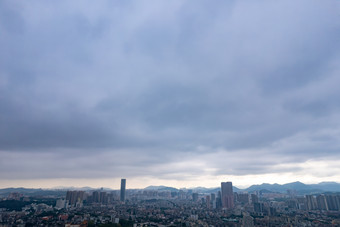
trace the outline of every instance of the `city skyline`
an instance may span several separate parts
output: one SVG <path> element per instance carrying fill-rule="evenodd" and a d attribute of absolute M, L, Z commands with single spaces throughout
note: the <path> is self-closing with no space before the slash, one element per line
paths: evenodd
<path fill-rule="evenodd" d="M 340 2 L 335 0 L 325 1 L 304 0 L 297 2 L 292 0 L 266 1 L 176 1 L 103 1 L 99 3 L 90 1 L 31 1 L 5 0 L 0 2 L 0 126 L 0 188 L 13 187 L 51 188 L 56 187 L 119 187 L 121 178 L 128 179 L 128 188 L 141 188 L 151 185 L 164 185 L 176 187 L 215 187 L 227 180 L 242 188 L 255 184 L 268 183 L 286 183 L 300 181 L 308 184 L 329 181 L 340 182 L 340 91 L 338 87 L 340 80 Z"/>
<path fill-rule="evenodd" d="M 256 184 L 244 186 L 234 185 L 230 181 L 226 182 L 221 182 L 219 187 L 217 181 L 214 186 L 210 187 L 203 187 L 199 185 L 191 186 L 186 185 L 182 187 L 178 187 L 171 185 L 149 185 L 145 187 L 134 187 L 134 186 L 127 188 L 126 185 L 126 179 L 120 179 L 120 185 L 112 185 L 108 187 L 101 187 L 78 186 L 61 186 L 45 188 L 33 187 L 26 188 L 24 187 L 16 187 L 0 188 L 0 190 L 19 190 L 23 189 L 34 190 L 40 189 L 45 190 L 82 190 L 89 191 L 98 190 L 103 191 L 112 190 L 119 191 L 119 200 L 124 201 L 125 199 L 125 194 L 127 190 L 159 190 L 163 191 L 170 190 L 193 190 L 198 191 L 215 190 L 220 188 L 223 193 L 220 195 L 222 200 L 223 195 L 231 195 L 234 189 L 239 192 L 242 191 L 247 192 L 250 190 L 263 190 L 263 189 L 276 192 L 285 192 L 288 190 L 293 190 L 311 191 L 316 190 L 320 192 L 322 191 L 329 192 L 340 192 L 340 182 L 321 182 L 313 184 L 308 184 L 299 181 L 291 182 L 283 184 L 273 183 L 272 184 L 266 183 Z M 230 197 L 226 199 L 230 201 Z"/>
<path fill-rule="evenodd" d="M 338 226 L 340 222 L 340 184 L 338 184 L 337 191 L 307 190 L 301 188 L 301 184 L 290 184 L 291 188 L 287 188 L 283 191 L 259 190 L 254 189 L 247 191 L 233 191 L 232 181 L 221 182 L 221 186 L 215 190 L 181 190 L 157 189 L 157 187 L 150 187 L 144 190 L 129 190 L 125 198 L 126 179 L 121 179 L 121 190 L 114 191 L 101 189 L 97 190 L 79 190 L 75 189 L 69 190 L 35 190 L 9 189 L 4 191 L 0 190 L 1 225 L 12 226 L 19 224 L 27 226 L 43 225 L 84 227 L 105 226 L 120 227 L 167 226 L 171 227 L 194 226 L 222 226 L 245 227 L 280 226 Z"/>

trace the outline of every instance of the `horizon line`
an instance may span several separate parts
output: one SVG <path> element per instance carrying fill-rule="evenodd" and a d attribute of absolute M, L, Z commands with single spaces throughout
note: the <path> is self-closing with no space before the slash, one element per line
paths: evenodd
<path fill-rule="evenodd" d="M 19 186 L 21 187 L 8 187 L 0 188 L 0 190 L 3 189 L 7 189 L 12 188 L 16 189 L 17 188 L 32 189 L 51 190 L 60 190 L 74 188 L 87 188 L 99 190 L 103 189 L 116 190 L 120 190 L 118 187 L 118 189 L 106 187 L 100 187 L 80 186 L 68 186 L 70 187 L 64 186 L 60 186 L 49 188 L 38 187 L 38 188 Z M 253 184 L 247 187 L 242 187 L 234 185 L 232 186 L 237 188 L 238 189 L 244 190 L 250 188 L 251 186 L 267 184 L 272 185 L 276 185 L 274 184 L 280 185 L 284 185 L 294 183 L 301 183 L 305 185 L 312 185 L 324 183 L 333 183 L 340 184 L 340 182 L 334 181 L 323 181 L 316 183 L 309 183 L 311 184 L 300 182 L 302 181 L 292 181 L 294 182 L 282 183 L 284 184 L 274 183 L 266 183 L 264 182 L 260 184 Z M 168 187 L 178 189 L 176 190 L 185 189 L 189 190 L 191 189 L 202 188 L 211 189 L 220 188 L 220 186 L 214 187 L 208 187 L 200 186 L 185 188 L 187 187 L 178 188 L 174 186 L 158 185 L 150 185 L 143 188 L 126 188 L 126 190 L 143 190 L 149 187 Z"/>

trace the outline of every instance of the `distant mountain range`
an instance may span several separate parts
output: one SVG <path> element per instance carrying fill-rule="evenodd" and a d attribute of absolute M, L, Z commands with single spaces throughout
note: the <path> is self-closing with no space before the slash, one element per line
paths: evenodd
<path fill-rule="evenodd" d="M 340 192 L 340 183 L 332 182 L 324 182 L 316 184 L 305 184 L 298 181 L 294 182 L 280 185 L 281 184 L 272 184 L 264 183 L 260 185 L 253 185 L 245 189 L 240 189 L 236 187 L 233 187 L 235 193 L 236 192 L 248 192 L 250 193 L 256 191 L 275 192 L 282 193 L 286 193 L 288 189 L 294 191 L 298 194 L 311 194 L 315 193 L 334 192 Z M 191 190 L 203 193 L 210 193 L 220 190 L 220 188 L 204 188 L 200 187 L 198 188 L 194 188 Z"/>
<path fill-rule="evenodd" d="M 324 192 L 340 192 L 340 184 L 335 182 L 323 182 L 316 184 L 305 184 L 298 181 L 297 182 L 289 183 L 281 185 L 277 184 L 269 184 L 253 185 L 245 190 L 252 192 L 251 191 L 263 190 L 264 189 L 275 192 L 287 192 L 287 190 L 293 190 L 301 194 L 321 193 Z"/>
<path fill-rule="evenodd" d="M 11 193 L 14 192 L 15 192 L 30 196 L 40 196 L 57 195 L 64 195 L 65 193 L 65 191 L 64 190 L 48 189 L 40 189 L 42 188 L 36 189 L 28 188 L 24 188 L 20 187 L 22 188 L 10 188 L 0 189 L 0 196 L 6 196 Z"/>
<path fill-rule="evenodd" d="M 298 181 L 294 182 L 280 185 L 281 184 L 272 184 L 264 183 L 260 185 L 253 185 L 245 189 L 241 189 L 233 186 L 234 192 L 248 192 L 250 193 L 256 191 L 271 192 L 286 193 L 288 189 L 294 191 L 299 194 L 308 194 L 328 192 L 340 192 L 340 183 L 332 182 L 324 182 L 317 184 L 305 184 Z M 185 188 L 181 190 L 193 190 L 193 192 L 204 193 L 215 193 L 220 190 L 220 187 L 213 188 L 198 187 L 194 188 L 187 189 Z M 180 190 L 172 187 L 162 186 L 150 186 L 143 189 L 146 190 L 173 191 L 178 191 Z"/>
<path fill-rule="evenodd" d="M 260 191 L 269 193 L 270 192 L 286 193 L 288 189 L 294 191 L 298 194 L 312 194 L 317 193 L 336 192 L 340 192 L 340 183 L 332 182 L 323 182 L 316 184 L 305 184 L 298 181 L 294 182 L 280 185 L 281 184 L 272 184 L 264 183 L 260 185 L 253 185 L 245 189 L 240 189 L 236 187 L 233 187 L 234 192 L 249 192 Z M 5 196 L 12 192 L 16 192 L 31 196 L 44 195 L 64 195 L 66 190 L 82 190 L 86 191 L 101 190 L 110 191 L 113 189 L 105 188 L 96 188 L 84 187 L 80 188 L 72 187 L 62 187 L 64 188 L 44 189 L 15 188 L 10 188 L 0 189 L 0 196 Z M 212 188 L 199 187 L 186 189 L 188 188 L 177 189 L 173 187 L 163 186 L 149 186 L 143 189 L 129 189 L 132 190 L 148 190 L 167 191 L 176 192 L 180 190 L 192 190 L 193 192 L 204 193 L 215 193 L 220 190 L 220 187 Z"/>
<path fill-rule="evenodd" d="M 150 190 L 165 191 L 170 191 L 175 192 L 173 191 L 177 191 L 181 190 L 173 187 L 163 186 L 149 186 L 143 189 L 146 190 Z"/>

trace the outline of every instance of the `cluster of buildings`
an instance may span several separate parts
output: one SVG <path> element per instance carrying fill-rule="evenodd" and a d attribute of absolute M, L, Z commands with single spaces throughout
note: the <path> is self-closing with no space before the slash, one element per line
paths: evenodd
<path fill-rule="evenodd" d="M 121 179 L 121 186 L 119 195 L 119 199 L 116 192 L 109 193 L 103 190 L 99 191 L 95 191 L 88 193 L 84 191 L 67 191 L 66 195 L 66 199 L 61 199 L 57 200 L 56 208 L 60 209 L 74 207 L 81 207 L 85 204 L 92 204 L 96 203 L 103 204 L 110 204 L 114 202 L 112 201 L 119 200 L 122 202 L 126 202 L 126 179 Z M 207 208 L 214 208 L 233 209 L 235 205 L 234 200 L 235 193 L 233 191 L 232 182 L 221 182 L 221 190 L 217 194 L 213 193 L 209 194 L 199 198 L 206 204 Z M 144 199 L 153 198 L 165 198 L 170 199 L 174 198 L 187 199 L 192 199 L 192 201 L 197 202 L 199 197 L 199 193 L 192 193 L 192 190 L 175 192 L 167 191 L 160 191 L 146 190 L 144 191 L 136 191 L 132 193 L 130 199 L 136 201 Z M 240 199 L 243 195 L 239 195 Z"/>
<path fill-rule="evenodd" d="M 126 188 L 126 179 L 122 179 L 120 190 L 110 191 L 104 189 L 92 191 L 67 191 L 64 196 L 55 198 L 55 204 L 36 204 L 34 199 L 20 211 L 0 210 L 0 227 L 15 226 L 65 226 L 80 227 L 103 226 L 127 226 L 131 227 L 148 226 L 193 226 L 220 227 L 224 226 L 241 227 L 266 226 L 340 226 L 340 194 L 326 194 L 298 196 L 292 192 L 282 193 L 276 193 L 265 191 L 258 191 L 251 193 L 233 191 L 232 182 L 222 182 L 219 190 L 210 192 L 194 191 L 189 189 L 183 190 L 160 189 L 150 190 L 134 190 Z M 23 200 L 21 194 L 11 193 L 7 199 Z"/>
<path fill-rule="evenodd" d="M 121 179 L 121 183 L 120 196 L 119 198 L 118 195 L 116 191 L 109 192 L 105 191 L 102 189 L 99 191 L 86 192 L 84 191 L 67 191 L 66 194 L 66 198 L 58 199 L 56 202 L 56 208 L 59 209 L 65 209 L 75 207 L 83 207 L 85 203 L 85 205 L 89 204 L 93 205 L 94 204 L 111 204 L 115 201 L 119 200 L 122 202 L 124 202 L 126 198 L 126 179 Z"/>
<path fill-rule="evenodd" d="M 310 195 L 306 195 L 305 197 L 306 201 L 305 206 L 304 208 L 308 210 L 327 210 L 335 211 L 340 210 L 340 196 L 338 195 L 326 195 L 323 194 L 319 195 L 315 195 L 317 196 Z M 296 207 L 301 208 L 301 203 L 298 203 L 298 200 L 296 200 L 296 204 L 292 205 L 298 206 Z"/>

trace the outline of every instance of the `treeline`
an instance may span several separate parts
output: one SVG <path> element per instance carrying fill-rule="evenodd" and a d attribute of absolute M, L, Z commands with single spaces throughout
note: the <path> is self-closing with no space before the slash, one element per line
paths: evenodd
<path fill-rule="evenodd" d="M 13 211 L 21 211 L 23 207 L 24 207 L 33 203 L 39 204 L 43 203 L 47 205 L 54 206 L 55 206 L 56 202 L 56 200 L 51 198 L 31 198 L 30 201 L 14 200 L 4 200 L 0 201 L 0 208 L 5 208 L 6 210 Z"/>
<path fill-rule="evenodd" d="M 21 211 L 24 206 L 31 204 L 31 202 L 26 201 L 10 200 L 3 200 L 5 201 L 0 201 L 0 208 L 4 208 L 10 211 Z"/>

